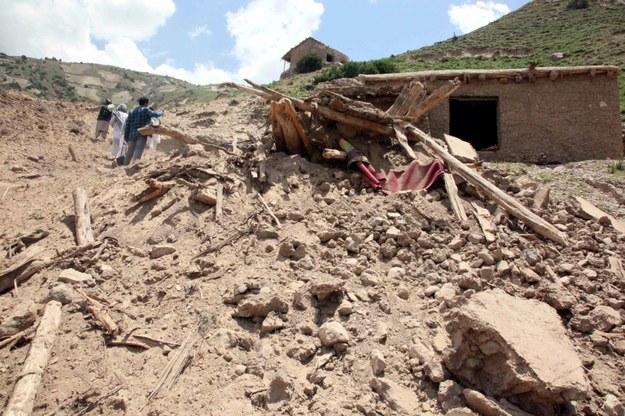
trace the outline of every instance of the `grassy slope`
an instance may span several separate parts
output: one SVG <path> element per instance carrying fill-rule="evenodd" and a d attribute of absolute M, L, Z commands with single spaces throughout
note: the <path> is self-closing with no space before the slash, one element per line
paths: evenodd
<path fill-rule="evenodd" d="M 574 10 L 567 9 L 568 0 L 536 0 L 494 22 L 463 36 L 438 42 L 433 45 L 392 57 L 400 72 L 443 69 L 487 69 L 526 68 L 532 62 L 542 66 L 611 65 L 617 65 L 622 69 L 619 78 L 622 117 L 625 122 L 625 5 L 615 0 L 612 5 L 602 6 L 592 0 L 589 8 Z M 276 88 L 297 95 L 305 94 L 311 79 L 310 73 L 271 84 Z M 557 52 L 563 53 L 565 58 L 552 62 L 549 56 Z M 499 51 L 499 56 L 491 57 L 494 51 Z"/>
<path fill-rule="evenodd" d="M 424 48 L 397 56 L 396 61 L 402 72 L 426 69 L 477 68 L 520 68 L 529 66 L 529 62 L 536 62 L 540 66 L 611 65 L 615 65 L 621 68 L 619 79 L 621 102 L 621 112 L 625 121 L 625 4 L 614 1 L 612 5 L 602 6 L 595 2 L 591 2 L 589 7 L 584 9 L 567 9 L 568 0 L 553 1 L 543 0 L 535 0 L 516 11 L 486 26 L 454 40 L 450 39 Z M 486 49 L 502 50 L 502 56 L 490 58 L 480 56 L 464 57 L 452 56 L 463 50 L 478 51 Z M 525 56 L 505 56 L 507 50 L 524 49 Z M 564 58 L 557 61 L 550 61 L 549 56 L 557 52 L 564 53 Z"/>
<path fill-rule="evenodd" d="M 173 101 L 187 98 L 193 100 L 211 100 L 218 94 L 209 87 L 201 87 L 173 78 L 134 71 L 106 65 L 75 63 L 67 63 L 54 59 L 39 59 L 23 57 L 14 57 L 1 54 L 0 59 L 0 87 L 22 90 L 47 99 L 61 99 L 73 101 L 85 101 L 100 102 L 105 98 L 121 94 L 129 96 L 127 102 L 131 105 L 142 95 L 147 95 L 160 104 L 166 104 Z"/>

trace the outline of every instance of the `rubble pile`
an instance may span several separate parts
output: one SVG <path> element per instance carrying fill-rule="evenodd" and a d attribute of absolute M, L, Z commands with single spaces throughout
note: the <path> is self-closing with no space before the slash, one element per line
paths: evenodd
<path fill-rule="evenodd" d="M 167 124 L 228 150 L 172 142 L 167 150 L 129 168 L 111 168 L 104 143 L 90 143 L 86 126 L 77 136 L 69 131 L 71 123 L 87 125 L 95 116 L 79 105 L 64 104 L 68 118 L 49 121 L 55 137 L 47 135 L 45 152 L 39 145 L 44 130 L 8 141 L 4 138 L 34 123 L 30 113 L 3 121 L 1 149 L 10 156 L 0 167 L 1 192 L 13 185 L 0 202 L 10 221 L 0 235 L 5 253 L 0 279 L 15 278 L 29 268 L 34 272 L 0 294 L 0 371 L 7 381 L 0 389 L 0 404 L 9 402 L 47 302 L 60 301 L 62 317 L 34 403 L 33 414 L 122 414 L 465 415 L 499 415 L 622 414 L 625 401 L 625 235 L 618 228 L 624 217 L 621 205 L 601 205 L 603 215 L 587 209 L 610 197 L 598 188 L 580 201 L 564 189 L 538 182 L 526 172 L 486 163 L 481 175 L 549 223 L 566 237 L 567 246 L 542 237 L 467 184 L 458 186 L 468 220 L 460 221 L 451 208 L 446 187 L 440 183 L 428 190 L 393 194 L 374 192 L 359 174 L 334 161 L 314 163 L 302 156 L 269 151 L 264 160 L 264 181 L 258 151 L 264 137 L 262 112 L 268 105 L 242 95 L 235 106 L 227 95 L 207 105 L 171 110 Z M 71 191 L 80 185 L 87 191 L 95 242 L 76 246 Z M 20 95 L 1 93 L 9 112 L 25 105 L 59 105 L 27 100 Z M 401 145 L 387 145 L 388 160 L 408 162 Z M 23 239 L 38 227 L 49 234 L 39 240 Z M 79 162 L 73 162 L 66 150 L 69 143 L 79 151 Z M 206 114 L 211 114 L 210 127 L 192 127 Z M 45 249 L 28 260 L 24 255 L 31 246 Z M 36 169 L 40 177 L 24 177 Z M 21 261 L 22 267 L 6 272 Z M 625 189 L 622 177 L 616 184 Z"/>

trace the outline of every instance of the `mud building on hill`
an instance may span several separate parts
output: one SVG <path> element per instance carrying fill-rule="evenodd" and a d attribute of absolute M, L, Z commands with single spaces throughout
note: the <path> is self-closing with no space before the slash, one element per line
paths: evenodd
<path fill-rule="evenodd" d="M 349 62 L 350 58 L 346 55 L 324 44 L 311 37 L 308 37 L 290 50 L 281 59 L 290 64 L 288 69 L 287 69 L 281 74 L 280 79 L 283 79 L 293 74 L 297 65 L 302 58 L 310 53 L 314 53 L 321 57 L 323 65 L 343 64 Z"/>
<path fill-rule="evenodd" d="M 446 70 L 377 75 L 361 75 L 357 78 L 362 87 L 334 91 L 347 96 L 368 101 L 385 111 L 390 106 L 405 85 L 415 80 L 423 82 L 429 92 L 456 78 L 462 81 L 461 87 L 429 112 L 429 126 L 431 135 L 440 139 L 446 133 L 470 142 L 480 153 L 481 159 L 520 162 L 557 163 L 593 159 L 618 158 L 623 156 L 621 133 L 619 93 L 617 79 L 619 69 L 614 66 L 587 66 L 496 70 Z"/>

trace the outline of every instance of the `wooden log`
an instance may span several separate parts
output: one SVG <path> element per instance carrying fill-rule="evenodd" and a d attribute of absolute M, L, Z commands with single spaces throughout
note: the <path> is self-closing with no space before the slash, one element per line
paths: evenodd
<path fill-rule="evenodd" d="M 406 116 L 412 106 L 421 102 L 426 94 L 425 88 L 423 84 L 417 81 L 414 81 L 406 85 L 391 107 L 387 110 L 387 114 L 394 116 Z"/>
<path fill-rule="evenodd" d="M 96 320 L 100 322 L 105 329 L 108 335 L 112 335 L 116 334 L 119 328 L 115 322 L 108 313 L 107 308 L 98 301 L 90 297 L 83 291 L 79 289 L 78 293 L 82 295 L 86 299 L 87 303 L 87 309 Z"/>
<path fill-rule="evenodd" d="M 337 149 L 333 149 L 325 148 L 322 153 L 322 157 L 325 159 L 329 159 L 342 160 L 342 161 L 347 160 L 347 154 L 343 151 Z"/>
<path fill-rule="evenodd" d="M 76 239 L 78 246 L 81 246 L 89 244 L 95 241 L 92 230 L 90 212 L 88 204 L 88 198 L 86 192 L 83 188 L 77 187 L 73 192 L 76 234 Z"/>
<path fill-rule="evenodd" d="M 216 193 L 216 198 L 215 211 L 214 218 L 216 222 L 220 222 L 222 218 L 223 208 L 223 185 L 220 183 L 217 184 Z"/>
<path fill-rule="evenodd" d="M 56 337 L 56 332 L 61 321 L 61 304 L 56 301 L 49 301 L 45 308 L 43 317 L 38 327 L 22 370 L 20 373 L 12 395 L 4 414 L 6 416 L 26 416 L 32 414 L 34 402 L 44 372 Z"/>
<path fill-rule="evenodd" d="M 286 144 L 283 131 L 278 120 L 277 111 L 278 113 L 278 103 L 275 101 L 271 101 L 271 119 L 272 135 L 278 152 L 287 152 Z"/>
<path fill-rule="evenodd" d="M 495 79 L 515 77 L 517 74 L 527 78 L 529 74 L 529 68 L 515 69 L 490 70 L 478 69 L 446 70 L 428 71 L 410 72 L 386 74 L 360 74 L 356 78 L 367 86 L 374 83 L 403 82 L 409 82 L 413 80 L 423 79 L 427 79 L 432 76 L 439 80 L 452 80 L 456 78 L 462 77 L 466 74 L 479 77 L 482 74 L 484 79 Z M 609 75 L 620 70 L 618 66 L 608 65 L 610 66 L 587 66 L 565 67 L 536 67 L 533 72 L 535 78 L 548 78 L 550 73 L 554 70 L 558 71 L 563 75 L 588 75 L 589 71 L 594 69 L 596 75 L 603 74 Z"/>
<path fill-rule="evenodd" d="M 79 162 L 79 160 L 75 151 L 72 145 L 70 145 L 72 144 L 68 145 L 68 150 L 73 161 L 75 162 Z"/>
<path fill-rule="evenodd" d="M 217 199 L 215 195 L 203 189 L 199 189 L 197 190 L 191 194 L 190 198 L 193 200 L 203 203 L 210 206 L 215 206 L 217 203 Z"/>
<path fill-rule="evenodd" d="M 564 246 L 568 245 L 566 236 L 552 225 L 525 207 L 516 200 L 505 193 L 483 177 L 460 162 L 434 141 L 432 137 L 415 127 L 410 125 L 406 130 L 409 135 L 419 140 L 428 148 L 447 164 L 447 166 L 475 187 L 486 196 L 495 202 L 510 214 L 523 222 L 539 234 L 555 242 Z"/>
<path fill-rule="evenodd" d="M 133 198 L 138 204 L 143 203 L 166 194 L 166 193 L 177 184 L 174 182 L 162 182 L 152 178 L 146 180 L 148 188 L 141 193 Z"/>
<path fill-rule="evenodd" d="M 31 262 L 26 264 L 22 267 L 12 272 L 0 276 L 0 294 L 8 290 L 12 289 L 25 282 L 35 274 L 52 264 L 52 261 L 47 261 L 35 259 Z"/>
<path fill-rule="evenodd" d="M 7 338 L 0 341 L 0 350 L 8 345 L 15 343 L 24 338 L 30 337 L 31 334 L 35 332 L 36 328 L 36 325 L 30 327 L 15 334 Z"/>
<path fill-rule="evenodd" d="M 299 138 L 303 144 L 305 149 L 309 156 L 313 156 L 314 149 L 303 128 L 301 124 L 301 120 L 295 111 L 293 104 L 290 100 L 286 99 L 284 106 L 285 113 L 290 122 L 292 123 L 296 130 L 298 134 Z"/>
<path fill-rule="evenodd" d="M 435 90 L 421 102 L 412 106 L 407 113 L 407 117 L 417 120 L 429 111 L 440 102 L 448 97 L 460 87 L 462 83 L 458 80 L 453 80 Z"/>
<path fill-rule="evenodd" d="M 157 134 L 167 136 L 186 144 L 199 144 L 208 150 L 220 150 L 230 155 L 234 155 L 236 154 L 223 147 L 198 140 L 174 128 L 161 125 L 155 126 L 148 125 L 138 129 L 139 132 L 143 135 L 148 135 Z"/>
<path fill-rule="evenodd" d="M 414 160 L 418 159 L 414 151 L 410 146 L 407 138 L 400 125 L 396 123 L 393 126 L 395 133 L 395 135 L 400 145 L 405 151 L 409 157 Z"/>
<path fill-rule="evenodd" d="M 302 143 L 295 125 L 287 110 L 290 103 L 288 99 L 282 98 L 275 107 L 275 116 L 279 124 L 284 137 L 287 153 L 292 154 L 298 154 L 302 153 Z"/>
<path fill-rule="evenodd" d="M 276 91 L 271 90 L 265 87 L 259 86 L 248 80 L 245 81 L 260 89 L 250 88 L 233 83 L 226 83 L 225 85 L 253 94 L 260 96 L 266 99 L 278 101 L 285 96 L 290 99 L 294 106 L 303 111 L 308 111 L 312 113 L 318 113 L 322 116 L 332 120 L 344 123 L 351 126 L 371 131 L 386 136 L 391 136 L 395 134 L 392 127 L 365 119 L 337 112 L 326 107 L 318 105 L 316 106 L 293 97 L 287 96 Z"/>
<path fill-rule="evenodd" d="M 496 239 L 496 228 L 491 218 L 490 212 L 485 208 L 481 202 L 472 202 L 471 204 L 474 210 L 476 218 L 483 232 L 485 239 L 487 243 L 493 243 Z"/>
<path fill-rule="evenodd" d="M 448 173 L 444 173 L 444 182 L 448 197 L 452 210 L 458 219 L 463 222 L 466 222 L 468 219 L 460 198 L 458 194 L 458 189 L 452 174 Z"/>

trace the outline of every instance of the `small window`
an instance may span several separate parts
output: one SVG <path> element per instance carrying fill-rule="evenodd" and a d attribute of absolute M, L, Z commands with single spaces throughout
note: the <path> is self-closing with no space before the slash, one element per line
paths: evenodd
<path fill-rule="evenodd" d="M 333 62 L 334 60 L 334 56 L 330 54 L 327 54 L 326 61 L 329 62 Z"/>
<path fill-rule="evenodd" d="M 495 97 L 490 98 L 482 97 L 454 97 L 449 99 L 450 109 L 450 123 L 449 130 L 451 135 L 459 138 L 470 143 L 477 150 L 497 150 L 498 144 L 498 99 Z"/>

